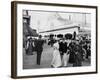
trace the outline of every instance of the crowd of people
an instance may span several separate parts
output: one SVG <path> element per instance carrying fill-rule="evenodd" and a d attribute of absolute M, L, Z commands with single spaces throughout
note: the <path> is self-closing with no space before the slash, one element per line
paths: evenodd
<path fill-rule="evenodd" d="M 25 50 L 27 55 L 33 55 L 34 50 L 37 54 L 37 63 L 36 61 L 37 65 L 40 65 L 41 57 L 43 49 L 44 40 L 43 40 L 41 35 L 40 34 L 38 39 L 34 39 L 36 38 L 33 39 L 31 36 L 27 41 L 26 43 Z"/>
<path fill-rule="evenodd" d="M 76 39 L 76 38 L 75 34 L 71 35 L 73 34 L 65 34 L 65 35 L 58 38 L 60 39 L 56 41 L 53 46 L 54 48 L 53 58 L 52 63 L 51 62 L 52 67 L 63 67 L 61 66 L 65 67 L 63 66 L 67 67 L 68 66 L 68 62 L 69 63 L 73 64 L 73 66 L 82 66 L 82 62 L 86 59 L 88 59 L 91 53 L 90 46 L 90 41 L 89 41 L 85 39 L 86 40 L 80 39 L 82 40 Z"/>
<path fill-rule="evenodd" d="M 53 47 L 53 53 L 52 53 L 53 55 L 51 63 L 51 67 L 57 68 L 58 67 L 67 67 L 69 62 L 70 63 L 74 66 L 72 67 L 78 66 L 82 66 L 82 62 L 87 59 L 90 59 L 91 53 L 91 41 L 87 39 L 88 38 L 82 36 L 80 39 L 76 39 L 76 34 L 75 32 L 72 34 L 70 34 L 66 33 L 68 34 L 58 36 L 58 39 L 53 41 L 53 43 L 51 47 Z M 43 40 L 41 34 L 38 39 L 32 39 L 31 37 L 27 40 L 26 44 L 27 43 L 25 48 L 27 56 L 28 55 L 33 55 L 33 51 L 36 51 L 37 53 L 37 64 L 40 65 L 42 52 L 43 50 L 43 45 L 45 41 Z"/>

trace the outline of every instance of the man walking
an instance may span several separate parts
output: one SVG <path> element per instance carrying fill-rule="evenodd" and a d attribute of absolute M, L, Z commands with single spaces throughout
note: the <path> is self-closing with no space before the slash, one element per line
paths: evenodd
<path fill-rule="evenodd" d="M 37 64 L 40 65 L 42 52 L 43 50 L 43 45 L 44 41 L 41 39 L 42 37 L 43 36 L 39 35 L 39 39 L 36 40 L 36 44 L 35 48 L 37 53 Z"/>

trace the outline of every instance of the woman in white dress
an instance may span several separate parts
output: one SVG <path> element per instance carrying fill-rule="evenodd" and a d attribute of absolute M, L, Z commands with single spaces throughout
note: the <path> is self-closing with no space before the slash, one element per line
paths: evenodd
<path fill-rule="evenodd" d="M 63 66 L 62 65 L 61 58 L 59 50 L 59 43 L 57 41 L 53 46 L 54 49 L 53 54 L 53 58 L 51 64 L 51 66 L 55 68 Z"/>

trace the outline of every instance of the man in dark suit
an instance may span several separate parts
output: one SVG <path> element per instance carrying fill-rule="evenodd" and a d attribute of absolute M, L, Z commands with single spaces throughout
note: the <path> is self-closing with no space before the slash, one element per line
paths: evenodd
<path fill-rule="evenodd" d="M 58 34 L 57 37 L 59 40 L 58 39 L 59 43 L 59 49 L 61 57 L 61 61 L 62 60 L 64 52 L 63 51 L 63 34 Z"/>
<path fill-rule="evenodd" d="M 35 47 L 37 54 L 37 64 L 40 65 L 42 52 L 43 50 L 43 45 L 44 41 L 41 39 L 42 37 L 43 36 L 39 35 L 39 39 L 36 40 L 36 44 Z"/>
<path fill-rule="evenodd" d="M 63 38 L 62 40 L 60 40 L 59 45 L 59 49 L 61 56 L 61 60 L 63 57 L 64 53 L 68 52 L 67 51 L 67 44 Z"/>

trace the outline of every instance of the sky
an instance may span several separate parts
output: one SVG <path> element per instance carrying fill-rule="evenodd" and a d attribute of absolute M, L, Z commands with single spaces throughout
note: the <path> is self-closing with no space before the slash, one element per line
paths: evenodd
<path fill-rule="evenodd" d="M 90 25 L 91 21 L 91 14 L 87 13 L 80 13 L 66 12 L 54 12 L 40 11 L 32 11 L 28 10 L 28 15 L 31 16 L 30 23 L 30 27 L 33 29 L 35 29 L 39 32 L 50 30 L 61 28 L 63 28 L 67 26 L 69 27 L 73 25 L 78 25 L 82 27 L 87 26 L 87 27 L 91 27 L 91 23 Z M 25 13 L 24 11 L 23 13 Z"/>

